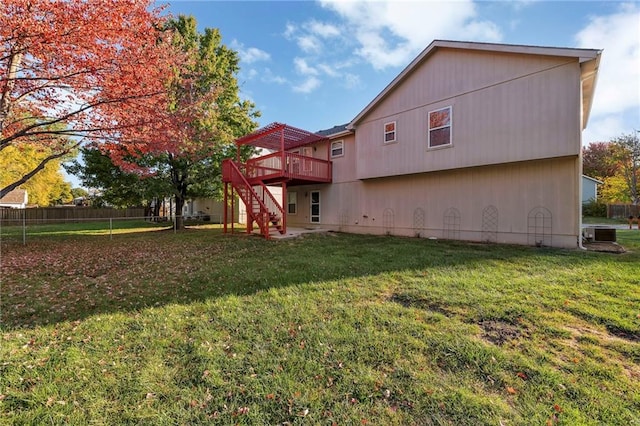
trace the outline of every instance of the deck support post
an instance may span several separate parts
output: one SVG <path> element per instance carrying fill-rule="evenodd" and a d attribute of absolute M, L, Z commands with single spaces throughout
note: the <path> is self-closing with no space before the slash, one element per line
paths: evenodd
<path fill-rule="evenodd" d="M 224 191 L 223 198 L 224 196 L 223 204 L 224 208 L 223 217 L 223 233 L 227 234 L 227 228 L 228 210 L 229 206 L 228 205 L 228 182 L 224 182 Z M 233 215 L 233 210 L 232 213 Z"/>
<path fill-rule="evenodd" d="M 234 231 L 235 217 L 234 218 L 235 204 L 235 199 L 233 195 L 233 187 L 231 187 L 231 193 L 230 191 L 231 199 L 231 232 L 233 235 Z"/>
<path fill-rule="evenodd" d="M 283 209 L 282 226 L 282 231 L 285 235 L 286 234 L 287 230 L 287 216 L 288 212 L 287 191 L 287 184 L 285 180 L 283 183 L 282 181 L 282 201 L 281 199 Z"/>
<path fill-rule="evenodd" d="M 282 174 L 284 174 L 286 169 L 286 163 L 285 165 L 286 160 L 285 145 L 285 130 L 283 127 L 280 132 L 280 147 L 281 157 L 281 166 Z"/>
<path fill-rule="evenodd" d="M 246 220 L 247 220 L 246 231 L 247 234 L 252 234 L 253 230 L 253 213 L 254 215 L 253 208 L 253 195 L 249 193 L 249 204 L 251 205 L 246 206 L 247 215 Z"/>

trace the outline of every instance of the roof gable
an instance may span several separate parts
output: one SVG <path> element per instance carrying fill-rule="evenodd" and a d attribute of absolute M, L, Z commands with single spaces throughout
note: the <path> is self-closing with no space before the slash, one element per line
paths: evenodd
<path fill-rule="evenodd" d="M 4 197 L 0 198 L 0 204 L 8 204 L 21 205 L 27 203 L 27 191 L 23 189 L 14 189 L 5 195 Z"/>
<path fill-rule="evenodd" d="M 603 182 L 597 179 L 590 177 L 586 175 L 582 175 L 582 178 L 590 181 L 596 184 L 603 184 Z"/>
<path fill-rule="evenodd" d="M 443 40 L 435 40 L 425 49 L 350 122 L 346 129 L 353 129 L 375 108 L 385 99 L 439 49 L 443 48 L 454 49 L 482 51 L 493 53 L 507 53 L 575 58 L 580 62 L 583 98 L 582 103 L 582 128 L 586 127 L 592 103 L 600 57 L 601 50 L 518 45 L 487 43 L 449 41 Z"/>

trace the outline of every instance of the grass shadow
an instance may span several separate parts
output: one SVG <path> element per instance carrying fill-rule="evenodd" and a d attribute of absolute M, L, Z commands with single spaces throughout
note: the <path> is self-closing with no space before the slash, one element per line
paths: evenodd
<path fill-rule="evenodd" d="M 3 244 L 1 268 L 2 272 L 1 328 L 8 329 L 54 324 L 63 321 L 75 321 L 97 314 L 135 311 L 150 307 L 179 303 L 184 304 L 232 295 L 243 296 L 276 288 L 340 280 L 351 280 L 369 276 L 405 271 L 420 271 L 422 275 L 430 270 L 447 271 L 482 269 L 497 262 L 512 268 L 518 273 L 524 263 L 517 260 L 527 256 L 554 266 L 560 259 L 568 264 L 608 255 L 574 251 L 408 238 L 327 233 L 311 235 L 291 240 L 271 241 L 243 234 L 223 235 L 221 229 L 194 229 L 181 232 L 137 232 L 119 235 L 113 239 L 83 234 L 52 234 L 24 246 L 20 244 Z"/>

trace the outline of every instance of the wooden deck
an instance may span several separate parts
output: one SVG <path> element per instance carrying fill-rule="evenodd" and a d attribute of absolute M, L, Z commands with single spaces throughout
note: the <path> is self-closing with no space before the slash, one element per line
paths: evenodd
<path fill-rule="evenodd" d="M 261 181 L 267 184 L 282 182 L 287 182 L 288 186 L 312 183 L 330 183 L 332 179 L 332 162 L 288 152 L 276 152 L 268 155 L 248 160 L 244 167 L 244 173 L 250 183 Z"/>

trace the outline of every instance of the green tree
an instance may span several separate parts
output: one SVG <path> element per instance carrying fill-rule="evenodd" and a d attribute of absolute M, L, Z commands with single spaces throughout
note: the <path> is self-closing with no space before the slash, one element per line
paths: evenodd
<path fill-rule="evenodd" d="M 81 149 L 81 161 L 76 160 L 65 166 L 68 172 L 77 176 L 81 181 L 83 186 L 99 190 L 101 203 L 118 207 L 145 206 L 149 207 L 154 199 L 163 198 L 171 194 L 171 188 L 165 175 L 159 174 L 153 174 L 141 175 L 140 173 L 123 171 L 121 167 L 113 163 L 109 155 L 103 153 L 97 148 L 86 147 Z M 136 159 L 141 166 L 145 164 L 150 167 L 155 160 L 147 156 Z"/>
<path fill-rule="evenodd" d="M 615 158 L 619 165 L 619 173 L 626 184 L 628 197 L 632 203 L 636 205 L 640 204 L 640 189 L 639 185 L 640 177 L 640 140 L 638 136 L 638 130 L 636 132 L 622 135 L 611 140 L 611 143 L 617 148 L 615 151 Z"/>
<path fill-rule="evenodd" d="M 87 197 L 88 197 L 89 194 L 87 190 L 81 187 L 76 187 L 71 189 L 71 193 L 74 199 L 76 198 Z"/>
<path fill-rule="evenodd" d="M 240 100 L 238 83 L 236 75 L 239 71 L 239 59 L 236 52 L 222 44 L 221 35 L 217 29 L 206 28 L 203 33 L 198 33 L 196 20 L 192 17 L 181 16 L 168 22 L 168 28 L 174 31 L 174 44 L 187 59 L 186 65 L 177 70 L 169 84 L 171 101 L 170 110 L 179 130 L 172 133 L 172 144 L 165 152 L 155 153 L 158 163 L 157 170 L 169 176 L 178 213 L 177 226 L 180 230 L 183 226 L 181 214 L 185 201 L 192 197 L 215 197 L 221 195 L 221 161 L 235 153 L 233 140 L 254 130 L 258 126 L 254 119 L 260 115 L 254 108 L 254 103 Z M 248 147 L 242 149 L 242 157 L 246 158 L 254 151 Z"/>

